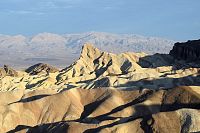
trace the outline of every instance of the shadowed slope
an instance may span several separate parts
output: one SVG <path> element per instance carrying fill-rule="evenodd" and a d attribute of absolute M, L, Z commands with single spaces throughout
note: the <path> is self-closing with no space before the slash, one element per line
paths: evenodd
<path fill-rule="evenodd" d="M 32 102 L 31 106 L 28 106 L 29 103 L 24 103 L 24 107 L 27 109 L 35 108 L 36 106 L 40 105 L 44 102 L 46 106 L 49 106 L 47 111 L 52 115 L 42 114 L 41 113 L 42 121 L 31 125 L 24 121 L 20 121 L 21 125 L 27 125 L 25 126 L 20 126 L 16 125 L 16 129 L 11 131 L 20 131 L 25 132 L 25 129 L 29 129 L 28 132 L 62 132 L 60 133 L 68 132 L 72 133 L 79 132 L 113 132 L 117 131 L 120 132 L 124 131 L 129 132 L 152 132 L 179 132 L 184 131 L 191 132 L 195 132 L 200 131 L 198 124 L 200 124 L 199 115 L 200 102 L 199 91 L 196 87 L 185 87 L 187 86 L 166 90 L 155 91 L 149 90 L 144 90 L 140 94 L 138 90 L 126 91 L 128 90 L 112 90 L 98 89 L 91 90 L 75 89 L 66 91 L 56 95 L 48 96 L 49 98 L 43 98 Z M 54 100 L 55 104 L 62 103 L 66 102 L 70 100 L 72 102 L 67 106 L 68 110 L 63 115 L 62 110 L 63 108 L 56 111 L 56 108 L 62 105 L 60 104 L 52 108 L 47 104 L 46 100 L 52 104 L 50 99 Z M 82 110 L 83 111 L 76 115 L 79 120 L 75 119 L 68 119 L 75 113 L 73 112 L 81 106 L 76 102 L 80 100 Z M 59 112 L 56 116 L 57 118 L 52 119 L 54 116 L 54 111 Z M 91 106 L 91 109 L 88 105 L 95 104 L 99 106 Z M 108 91 L 109 97 L 103 95 Z M 35 113 L 34 117 L 28 119 L 36 119 L 37 117 Z M 17 107 L 19 103 L 17 103 L 11 106 Z M 21 113 L 26 116 L 26 111 Z M 118 98 L 118 102 L 114 101 Z M 65 95 L 64 100 L 62 97 Z M 33 109 L 31 113 L 34 113 Z M 21 120 L 24 120 L 23 116 Z M 64 104 L 61 106 L 64 107 Z M 90 108 L 91 110 L 86 109 Z M 8 112 L 8 114 L 12 112 Z M 58 116 L 60 119 L 59 121 Z"/>

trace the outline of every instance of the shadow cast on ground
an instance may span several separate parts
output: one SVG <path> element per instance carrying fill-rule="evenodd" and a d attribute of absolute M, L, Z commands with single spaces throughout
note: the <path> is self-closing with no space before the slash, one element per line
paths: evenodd
<path fill-rule="evenodd" d="M 33 96 L 27 98 L 21 99 L 20 100 L 9 104 L 10 105 L 11 104 L 18 103 L 23 102 L 21 103 L 26 103 L 30 102 L 41 99 L 45 97 L 49 96 L 51 95 L 45 94 L 41 95 L 37 95 Z"/>

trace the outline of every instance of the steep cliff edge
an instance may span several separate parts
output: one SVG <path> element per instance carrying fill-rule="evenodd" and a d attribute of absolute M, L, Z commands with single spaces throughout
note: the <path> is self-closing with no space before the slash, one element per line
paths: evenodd
<path fill-rule="evenodd" d="M 180 43 L 179 42 L 174 44 L 174 46 L 172 50 L 170 51 L 170 55 L 171 55 L 175 58 L 179 59 L 183 59 L 189 61 L 194 61 L 199 59 L 200 57 L 200 40 L 191 40 L 193 41 L 189 41 Z"/>

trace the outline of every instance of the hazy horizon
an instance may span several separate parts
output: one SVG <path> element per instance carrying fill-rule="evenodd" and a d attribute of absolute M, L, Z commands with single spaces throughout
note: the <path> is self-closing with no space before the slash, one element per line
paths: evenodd
<path fill-rule="evenodd" d="M 67 35 L 76 35 L 87 34 L 91 33 L 92 34 L 96 34 L 94 33 L 98 34 L 102 34 L 115 35 L 131 35 L 144 37 L 148 37 L 157 38 L 169 40 L 178 41 L 188 41 L 186 40 L 175 40 L 163 37 L 155 36 L 145 35 L 130 33 L 117 33 L 111 32 L 97 31 L 93 31 L 79 32 L 69 33 L 67 32 L 63 33 L 47 32 L 43 31 L 45 32 L 41 32 L 33 34 L 27 35 L 29 34 L 23 34 L 19 33 L 17 34 L 18 33 L 14 34 L 4 34 L 0 33 L 0 35 L 11 36 L 22 36 L 26 37 L 30 38 L 28 37 L 32 37 L 42 34 L 53 34 L 62 36 Z"/>

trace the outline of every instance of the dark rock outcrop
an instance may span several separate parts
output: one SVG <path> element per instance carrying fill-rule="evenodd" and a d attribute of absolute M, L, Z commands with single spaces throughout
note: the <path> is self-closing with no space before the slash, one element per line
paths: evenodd
<path fill-rule="evenodd" d="M 18 76 L 18 73 L 13 69 L 6 65 L 4 65 L 3 68 L 0 68 L 0 77 L 11 76 L 15 77 Z"/>
<path fill-rule="evenodd" d="M 194 61 L 200 59 L 200 40 L 191 40 L 193 41 L 189 41 L 181 43 L 177 42 L 179 43 L 175 43 L 173 48 L 170 52 L 170 56 L 171 55 L 177 59 L 181 59 L 189 61 Z"/>
<path fill-rule="evenodd" d="M 37 64 L 36 64 L 32 66 L 25 70 L 25 71 L 31 75 L 44 74 L 45 72 L 45 74 L 58 72 L 59 70 L 58 69 L 47 64 L 39 63 Z"/>

